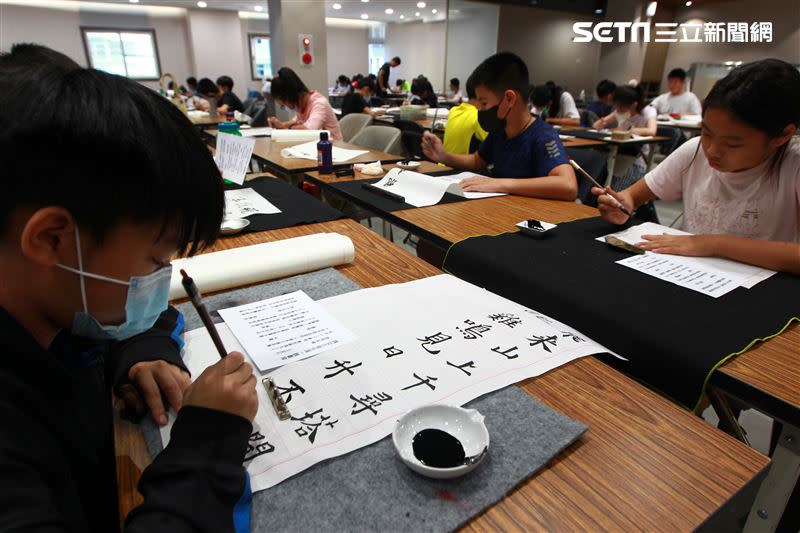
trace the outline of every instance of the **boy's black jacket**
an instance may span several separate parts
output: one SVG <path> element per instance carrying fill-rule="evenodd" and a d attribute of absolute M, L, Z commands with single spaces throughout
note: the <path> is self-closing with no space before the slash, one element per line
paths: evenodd
<path fill-rule="evenodd" d="M 61 332 L 47 351 L 4 309 L 0 307 L 0 506 L 0 531 L 94 532 L 109 533 L 119 529 L 111 407 L 111 388 L 125 382 L 130 367 L 141 361 L 163 359 L 184 368 L 179 351 L 182 317 L 173 307 L 164 312 L 152 329 L 126 341 L 99 345 Z M 245 469 L 241 466 L 252 424 L 240 417 L 199 407 L 184 407 L 172 428 L 170 444 L 143 473 L 139 486 L 145 502 L 127 516 L 125 532 L 136 532 L 233 531 L 233 507 L 245 488 Z"/>

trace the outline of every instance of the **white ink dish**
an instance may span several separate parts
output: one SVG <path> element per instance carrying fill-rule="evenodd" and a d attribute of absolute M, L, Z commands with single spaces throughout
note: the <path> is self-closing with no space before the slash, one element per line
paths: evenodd
<path fill-rule="evenodd" d="M 240 232 L 250 224 L 249 220 L 242 218 L 236 219 L 229 219 L 223 220 L 220 228 L 222 235 L 231 235 L 236 234 Z"/>
<path fill-rule="evenodd" d="M 397 166 L 403 169 L 410 170 L 412 170 L 420 167 L 421 163 L 417 161 L 407 160 L 405 161 L 401 161 L 397 162 Z"/>
<path fill-rule="evenodd" d="M 484 417 L 477 410 L 445 405 L 435 404 L 412 409 L 404 415 L 396 422 L 392 437 L 395 448 L 402 461 L 412 470 L 424 476 L 437 479 L 448 479 L 462 476 L 475 469 L 482 461 L 488 452 L 489 442 L 489 434 L 484 422 Z M 461 443 L 466 459 L 462 465 L 446 468 L 439 468 L 426 465 L 415 456 L 412 443 L 415 436 L 425 429 L 438 429 L 456 438 Z"/>
<path fill-rule="evenodd" d="M 543 238 L 548 235 L 551 235 L 557 226 L 558 225 L 531 219 L 529 220 L 523 221 L 516 224 L 522 234 L 535 238 Z"/>

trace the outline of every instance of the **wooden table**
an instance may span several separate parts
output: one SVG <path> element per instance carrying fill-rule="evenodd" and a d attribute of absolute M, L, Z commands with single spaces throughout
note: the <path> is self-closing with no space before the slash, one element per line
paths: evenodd
<path fill-rule="evenodd" d="M 611 184 L 616 163 L 616 157 L 620 146 L 640 146 L 650 144 L 656 144 L 670 139 L 668 137 L 658 136 L 651 136 L 646 138 L 642 138 L 625 140 L 615 140 L 610 138 L 598 139 L 583 139 L 600 142 L 600 145 L 594 145 L 603 148 L 608 151 L 607 162 L 607 178 L 605 184 L 607 186 Z M 591 129 L 586 127 L 562 127 L 557 130 L 560 135 L 570 131 L 579 130 L 586 130 Z M 646 160 L 646 168 L 650 170 L 655 152 L 652 146 Z"/>
<path fill-rule="evenodd" d="M 702 525 L 722 531 L 734 527 L 729 520 L 746 509 L 769 461 L 765 457 L 589 356 L 517 385 L 552 408 L 590 426 L 586 434 L 544 468 L 487 511 L 471 520 L 464 529 L 479 531 L 496 530 L 585 531 L 592 530 L 655 530 L 690 531 Z M 354 263 L 336 269 L 365 288 L 403 282 L 441 273 L 437 270 L 349 219 L 225 238 L 216 244 L 212 251 L 326 231 L 347 234 L 354 242 L 357 254 Z M 116 412 L 114 423 L 121 513 L 123 517 L 142 500 L 134 487 L 144 467 L 151 462 L 138 426 L 120 419 Z"/>
<path fill-rule="evenodd" d="M 401 228 L 430 242 L 445 251 L 454 243 L 475 235 L 495 234 L 514 230 L 515 223 L 532 218 L 551 223 L 559 223 L 597 215 L 596 209 L 572 202 L 539 199 L 520 196 L 509 195 L 388 212 L 380 210 L 355 198 L 345 197 L 350 201 Z M 304 173 L 307 180 L 322 187 L 324 191 L 339 195 L 339 191 L 329 186 L 338 182 L 376 178 L 356 171 L 352 177 L 339 178 L 334 175 L 322 175 L 315 171 Z M 425 161 L 416 172 L 432 175 L 451 172 L 451 168 Z M 397 165 L 383 165 L 388 170 Z"/>
<path fill-rule="evenodd" d="M 282 149 L 309 142 L 310 141 L 290 142 L 275 142 L 269 137 L 256 137 L 252 156 L 268 170 L 284 177 L 318 169 L 318 161 L 306 159 L 284 158 L 280 153 Z M 333 168 L 342 168 L 358 163 L 366 163 L 378 160 L 382 162 L 393 162 L 403 160 L 402 156 L 367 149 L 363 147 L 340 141 L 332 141 L 335 147 L 353 150 L 369 150 L 366 154 L 360 155 L 342 163 L 335 163 Z M 216 136 L 217 130 L 208 131 L 208 135 Z"/>
<path fill-rule="evenodd" d="M 188 117 L 192 124 L 202 129 L 214 127 L 218 125 L 227 121 L 225 114 L 221 114 L 216 117 L 200 117 L 196 118 Z"/>

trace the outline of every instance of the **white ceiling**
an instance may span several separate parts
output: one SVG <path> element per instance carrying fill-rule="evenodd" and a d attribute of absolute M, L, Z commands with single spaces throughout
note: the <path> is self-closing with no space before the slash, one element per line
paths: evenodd
<path fill-rule="evenodd" d="M 370 21 L 389 22 L 402 22 L 441 20 L 445 19 L 446 0 L 425 0 L 426 7 L 422 8 L 417 7 L 418 0 L 369 0 L 365 2 L 361 0 L 317 0 L 325 4 L 326 17 L 362 20 L 361 15 L 365 13 Z M 207 5 L 206 9 L 214 9 L 251 12 L 256 13 L 255 6 L 262 6 L 262 14 L 268 14 L 267 0 L 205 0 Z M 199 9 L 196 0 L 139 0 L 136 5 L 145 6 L 160 6 L 177 7 L 189 9 Z M 130 0 L 82 0 L 95 3 L 106 3 L 131 5 Z M 387 14 L 385 9 L 392 9 L 393 13 Z M 334 9 L 334 5 L 340 5 L 341 9 Z M 433 13 L 434 8 L 438 13 Z"/>
<path fill-rule="evenodd" d="M 425 0 L 426 7 L 422 8 L 417 7 L 418 0 L 370 0 L 366 2 L 359 0 L 325 0 L 326 10 L 326 16 L 339 18 L 360 19 L 362 14 L 367 14 L 368 20 L 384 22 L 408 22 L 416 20 L 445 20 L 446 0 Z M 393 14 L 386 14 L 385 9 L 393 9 Z M 341 5 L 341 9 L 337 10 L 333 8 L 334 4 Z M 436 15 L 431 11 L 437 10 Z M 415 13 L 421 14 L 418 18 Z"/>
<path fill-rule="evenodd" d="M 207 5 L 206 9 L 212 9 L 238 11 L 248 11 L 256 13 L 255 7 L 259 6 L 263 7 L 261 13 L 267 14 L 268 9 L 266 0 L 205 0 Z M 148 6 L 159 6 L 176 7 L 190 9 L 202 9 L 197 6 L 197 0 L 140 0 L 134 3 L 129 0 L 69 0 L 72 1 L 79 1 L 97 3 Z"/>

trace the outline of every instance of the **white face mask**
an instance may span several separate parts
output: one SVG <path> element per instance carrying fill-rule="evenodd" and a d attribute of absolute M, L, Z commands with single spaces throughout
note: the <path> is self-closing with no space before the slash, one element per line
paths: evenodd
<path fill-rule="evenodd" d="M 624 123 L 629 120 L 631 116 L 631 112 L 619 113 L 620 112 L 615 112 L 615 117 L 617 122 L 617 126 L 620 127 Z"/>

